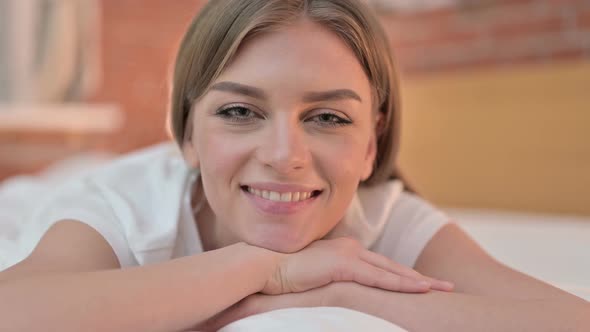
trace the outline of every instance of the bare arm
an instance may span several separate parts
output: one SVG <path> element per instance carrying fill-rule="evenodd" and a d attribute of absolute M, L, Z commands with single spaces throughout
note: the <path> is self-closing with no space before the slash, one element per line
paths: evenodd
<path fill-rule="evenodd" d="M 493 259 L 475 242 L 455 224 L 449 224 L 440 230 L 428 244 L 421 254 L 415 266 L 416 270 L 431 276 L 453 281 L 455 285 L 455 293 L 432 292 L 416 295 L 386 292 L 356 285 L 341 286 L 347 290 L 337 292 L 338 296 L 342 295 L 342 305 L 378 316 L 403 326 L 413 331 L 461 331 L 465 330 L 480 331 L 590 331 L 590 303 L 536 279 L 509 268 Z"/>
<path fill-rule="evenodd" d="M 433 291 L 427 293 L 413 294 L 389 291 L 348 282 L 339 282 L 301 293 L 272 296 L 257 294 L 251 295 L 212 320 L 209 325 L 215 330 L 244 317 L 282 308 L 328 306 L 344 307 L 380 317 L 413 331 L 590 331 L 590 303 L 570 294 L 506 267 L 491 258 L 457 226 L 450 224 L 441 229 L 428 244 L 418 259 L 416 270 L 425 274 L 453 281 L 456 285 L 454 293 Z"/>
<path fill-rule="evenodd" d="M 424 294 L 406 294 L 394 292 L 389 292 L 359 285 L 346 283 L 327 286 L 341 289 L 334 291 L 339 294 L 334 301 L 342 306 L 376 316 L 395 323 L 411 331 L 586 331 L 590 330 L 590 305 L 581 303 L 577 304 L 569 301 L 551 299 L 539 300 L 529 300 L 489 297 L 457 293 L 450 293 L 434 291 Z"/>
<path fill-rule="evenodd" d="M 224 309 L 248 295 L 260 291 L 275 267 L 275 255 L 268 251 L 243 244 L 238 244 L 202 254 L 178 259 L 157 265 L 120 269 L 111 248 L 101 236 L 89 227 L 77 222 L 62 222 L 55 225 L 46 235 L 32 255 L 17 266 L 0 273 L 0 330 L 13 331 L 164 331 L 168 332 L 186 329 Z M 85 247 L 64 245 L 69 241 L 84 243 Z M 79 232 L 81 226 L 85 231 Z"/>
<path fill-rule="evenodd" d="M 554 299 L 577 302 L 582 301 L 575 296 L 553 286 L 510 268 L 499 262 L 482 249 L 473 239 L 458 226 L 451 223 L 442 228 L 429 242 L 419 257 L 415 265 L 416 270 L 428 275 L 453 281 L 457 292 L 474 295 L 530 300 L 535 299 Z"/>
<path fill-rule="evenodd" d="M 348 238 L 317 241 L 297 253 L 282 254 L 240 243 L 205 253 L 148 266 L 120 269 L 115 254 L 104 238 L 87 225 L 74 221 L 62 221 L 49 230 L 29 258 L 8 270 L 0 273 L 0 331 L 106 331 L 176 331 L 189 329 L 200 325 L 249 295 L 257 293 L 278 295 L 283 293 L 302 292 L 329 284 L 334 281 L 350 281 L 394 291 L 423 292 L 429 289 L 448 289 L 444 282 L 427 277 L 367 250 L 355 240 Z"/>

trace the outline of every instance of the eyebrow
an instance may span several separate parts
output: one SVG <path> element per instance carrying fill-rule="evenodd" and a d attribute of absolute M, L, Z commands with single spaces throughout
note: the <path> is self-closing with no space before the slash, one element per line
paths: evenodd
<path fill-rule="evenodd" d="M 228 92 L 235 93 L 251 97 L 258 99 L 267 99 L 266 93 L 261 89 L 242 84 L 228 81 L 224 81 L 215 84 L 211 86 L 211 90 L 215 90 Z"/>
<path fill-rule="evenodd" d="M 361 97 L 355 92 L 349 89 L 336 89 L 338 90 L 333 90 L 318 92 L 306 92 L 303 98 L 303 101 L 309 103 L 323 101 L 327 101 L 349 99 L 353 99 L 362 102 Z"/>
<path fill-rule="evenodd" d="M 361 98 L 355 91 L 348 89 L 337 89 L 335 90 L 317 92 L 306 92 L 303 97 L 303 102 L 309 103 L 323 101 L 327 101 L 349 99 L 353 99 L 362 102 Z M 267 94 L 261 89 L 254 87 L 234 82 L 224 81 L 215 84 L 211 86 L 211 90 L 224 91 L 239 94 L 258 99 L 268 99 Z"/>

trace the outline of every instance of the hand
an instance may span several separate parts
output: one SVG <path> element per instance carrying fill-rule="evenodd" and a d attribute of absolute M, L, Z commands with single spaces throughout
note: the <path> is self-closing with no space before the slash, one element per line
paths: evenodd
<path fill-rule="evenodd" d="M 366 249 L 355 239 L 347 237 L 328 240 L 318 240 L 298 252 L 290 254 L 281 254 L 280 258 L 274 273 L 267 281 L 261 293 L 271 295 L 302 292 L 326 285 L 332 282 L 345 281 L 353 281 L 362 285 L 393 291 L 413 293 L 421 293 L 433 289 L 444 291 L 452 291 L 453 285 L 449 283 L 424 276 L 410 268 L 404 266 L 392 261 L 386 257 Z"/>

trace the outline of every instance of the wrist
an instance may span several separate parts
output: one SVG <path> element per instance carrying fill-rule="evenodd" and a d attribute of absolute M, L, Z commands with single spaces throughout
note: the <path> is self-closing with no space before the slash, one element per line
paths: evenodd
<path fill-rule="evenodd" d="M 249 256 L 251 258 L 246 261 L 250 262 L 254 262 L 254 265 L 259 273 L 260 278 L 256 278 L 256 292 L 262 292 L 267 287 L 269 282 L 276 280 L 277 275 L 281 273 L 279 272 L 281 263 L 285 254 L 276 252 L 263 248 L 248 244 L 244 242 L 236 243 L 237 249 Z"/>

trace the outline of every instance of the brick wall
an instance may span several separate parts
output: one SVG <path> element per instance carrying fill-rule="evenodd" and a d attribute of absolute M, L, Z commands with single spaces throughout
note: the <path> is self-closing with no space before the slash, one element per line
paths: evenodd
<path fill-rule="evenodd" d="M 206 1 L 194 0 L 102 0 L 102 43 L 103 83 L 96 95 L 91 98 L 91 102 L 115 102 L 121 105 L 126 117 L 125 128 L 111 137 L 108 144 L 110 150 L 121 152 L 126 151 L 166 139 L 165 122 L 168 88 L 168 74 L 171 68 L 177 47 L 185 30 L 193 16 Z"/>
<path fill-rule="evenodd" d="M 388 0 L 380 0 L 378 9 L 382 13 L 383 23 L 390 36 L 397 58 L 405 73 L 428 72 L 470 66 L 488 66 L 536 62 L 547 62 L 578 58 L 590 58 L 590 0 L 470 0 L 458 1 L 457 5 L 426 11 L 399 11 L 393 5 L 387 6 Z"/>

